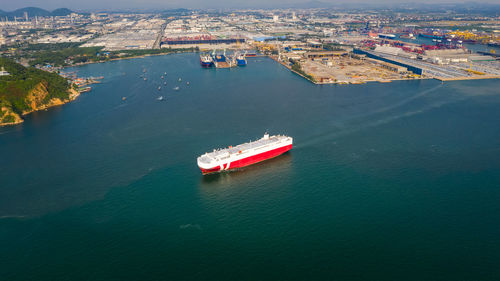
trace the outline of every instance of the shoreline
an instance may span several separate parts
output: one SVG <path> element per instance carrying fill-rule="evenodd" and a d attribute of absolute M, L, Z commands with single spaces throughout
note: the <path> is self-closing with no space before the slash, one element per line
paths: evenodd
<path fill-rule="evenodd" d="M 394 81 L 406 81 L 427 80 L 432 79 L 437 80 L 442 82 L 453 81 L 460 81 L 477 80 L 496 79 L 500 79 L 500 75 L 488 75 L 465 77 L 467 76 L 461 77 L 448 78 L 440 77 L 430 77 L 408 78 L 402 78 L 382 80 L 366 80 L 355 82 L 320 82 L 312 80 L 300 73 L 294 70 L 290 67 L 284 63 L 277 60 L 277 58 L 271 55 L 266 56 L 285 67 L 292 72 L 302 77 L 312 83 L 316 85 L 327 85 L 331 84 L 340 85 L 353 85 L 364 84 L 372 82 L 385 83 L 390 83 Z"/>
<path fill-rule="evenodd" d="M 296 75 L 298 75 L 316 85 L 354 85 L 365 84 L 370 82 L 389 83 L 395 81 L 404 81 L 427 80 L 432 79 L 444 82 L 449 81 L 483 80 L 488 79 L 500 79 L 500 76 L 491 75 L 468 77 L 447 78 L 437 77 L 424 77 L 408 79 L 406 78 L 382 80 L 366 80 L 353 83 L 351 82 L 319 82 L 311 79 L 293 69 L 284 63 L 279 61 L 275 56 L 269 55 L 261 55 L 261 57 L 268 57 L 286 68 Z M 25 116 L 34 112 L 44 110 L 69 103 L 77 99 L 84 91 L 75 90 L 71 87 L 68 89 L 69 95 L 67 100 L 53 99 L 47 104 L 41 106 L 35 110 L 30 111 L 19 114 L 14 113 L 19 116 Z M 110 59 L 105 61 L 96 61 L 81 63 L 77 65 L 65 66 L 57 70 L 61 70 L 90 64 L 103 63 L 121 60 L 143 58 L 151 56 L 158 56 L 187 53 L 199 53 L 199 51 L 179 51 L 166 53 L 152 54 L 147 54 L 127 57 Z M 0 123 L 0 127 L 12 126 L 22 124 L 25 120 L 21 118 L 16 118 L 16 121 L 12 123 Z"/>
<path fill-rule="evenodd" d="M 198 51 L 190 51 L 192 50 L 184 52 L 180 51 L 165 53 L 153 54 L 149 54 L 139 55 L 127 57 L 120 57 L 102 61 L 94 61 L 81 63 L 62 67 L 58 68 L 58 70 L 61 70 L 73 67 L 77 67 L 85 65 L 101 63 L 104 63 L 114 61 L 130 59 L 143 58 L 151 56 L 158 56 L 175 54 L 184 53 L 191 53 L 191 52 L 195 53 Z"/>
<path fill-rule="evenodd" d="M 72 88 L 70 88 L 69 90 L 68 88 L 69 95 L 67 100 L 61 100 L 57 98 L 52 99 L 48 104 L 43 105 L 36 109 L 19 114 L 12 112 L 15 114 L 19 117 L 16 122 L 10 123 L 0 123 L 0 127 L 14 126 L 17 125 L 24 123 L 24 119 L 20 117 L 22 117 L 38 111 L 47 110 L 47 109 L 63 105 L 71 102 L 75 100 L 80 96 L 82 92 L 80 92 Z"/>
<path fill-rule="evenodd" d="M 321 85 L 321 83 L 312 80 L 308 78 L 302 74 L 294 70 L 290 67 L 282 62 L 278 61 L 274 56 L 268 55 L 267 57 L 271 58 L 273 60 L 286 68 L 291 71 L 291 72 L 296 74 L 302 77 L 312 83 L 316 85 Z"/>
<path fill-rule="evenodd" d="M 79 91 L 72 88 L 72 86 L 68 90 L 69 94 L 68 99 L 63 101 L 59 99 L 54 99 L 46 105 L 43 105 L 35 110 L 33 110 L 19 114 L 15 113 L 19 117 L 28 115 L 32 113 L 37 111 L 46 110 L 50 108 L 63 105 L 71 102 L 77 99 L 84 91 Z M 185 52 L 181 51 L 169 52 L 168 53 L 150 54 L 138 55 L 134 56 L 119 58 L 115 58 L 104 61 L 95 61 L 82 63 L 75 65 L 68 66 L 62 67 L 57 69 L 58 71 L 73 67 L 77 67 L 90 64 L 103 63 L 120 60 L 142 58 L 152 56 L 158 56 L 192 52 L 195 53 L 196 51 L 190 50 Z M 12 123 L 0 123 L 0 127 L 15 126 L 24 123 L 24 119 L 20 118 L 16 118 L 16 121 Z M 56 74 L 60 75 L 59 73 Z"/>
<path fill-rule="evenodd" d="M 17 117 L 15 122 L 9 123 L 0 123 L 0 127 L 15 126 L 24 123 L 24 119 L 20 118 L 21 116 L 25 116 L 37 111 L 46 110 L 53 107 L 61 106 L 65 104 L 69 103 L 77 99 L 84 91 L 74 90 L 71 85 L 69 90 L 68 88 L 69 95 L 67 100 L 53 99 L 47 104 L 43 105 L 36 109 L 18 114 L 13 112 Z M 184 52 L 180 52 L 176 51 L 176 52 L 163 53 L 157 54 L 147 54 L 127 57 L 121 58 L 116 58 L 104 61 L 96 61 L 81 63 L 77 65 L 66 66 L 57 69 L 58 71 L 73 67 L 76 67 L 90 64 L 103 63 L 107 62 L 120 60 L 142 58 L 152 56 L 157 56 L 184 53 L 194 52 L 195 51 Z M 60 75 L 59 73 L 56 74 Z"/>
<path fill-rule="evenodd" d="M 73 89 L 73 83 L 68 90 L 69 95 L 67 100 L 53 99 L 47 104 L 45 104 L 34 110 L 29 111 L 18 114 L 14 112 L 19 118 L 16 118 L 16 121 L 12 123 L 0 123 L 0 127 L 5 127 L 18 125 L 24 123 L 24 119 L 20 118 L 22 116 L 25 116 L 37 111 L 46 110 L 53 107 L 60 106 L 64 105 L 73 101 L 77 99 L 85 91 L 81 91 Z M 110 59 L 105 61 L 96 61 L 81 63 L 76 65 L 72 65 L 63 67 L 57 69 L 58 71 L 73 67 L 76 67 L 89 64 L 102 63 L 120 60 L 142 58 L 152 56 L 160 56 L 174 54 L 196 52 L 191 50 L 184 52 L 178 52 L 180 51 L 158 54 L 148 54 L 119 58 Z M 59 73 L 56 74 L 60 75 Z"/>
<path fill-rule="evenodd" d="M 423 78 L 415 78 L 409 79 L 401 78 L 397 79 L 379 80 L 366 80 L 353 83 L 351 82 L 343 83 L 345 82 L 322 82 L 314 81 L 310 79 L 302 74 L 294 70 L 290 67 L 282 62 L 278 61 L 275 57 L 271 56 L 267 56 L 276 62 L 280 64 L 292 72 L 302 77 L 312 83 L 316 85 L 357 85 L 364 84 L 372 82 L 385 83 L 389 83 L 395 81 L 412 81 L 419 80 L 436 79 L 434 78 L 425 77 Z"/>

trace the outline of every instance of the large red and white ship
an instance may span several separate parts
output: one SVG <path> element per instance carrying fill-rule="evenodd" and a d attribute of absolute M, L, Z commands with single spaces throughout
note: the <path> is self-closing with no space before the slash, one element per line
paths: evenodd
<path fill-rule="evenodd" d="M 239 168 L 254 164 L 280 155 L 292 149 L 293 140 L 292 137 L 281 135 L 275 135 L 271 136 L 267 133 L 260 139 L 255 141 L 242 144 L 233 147 L 231 146 L 227 148 L 215 150 L 213 152 L 205 153 L 197 158 L 197 163 L 203 174 L 217 172 Z"/>

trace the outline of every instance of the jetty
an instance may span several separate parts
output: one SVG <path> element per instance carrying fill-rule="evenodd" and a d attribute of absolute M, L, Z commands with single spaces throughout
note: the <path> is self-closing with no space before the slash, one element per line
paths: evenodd
<path fill-rule="evenodd" d="M 215 64 L 216 68 L 229 68 L 233 66 L 234 66 L 227 62 L 216 62 Z"/>
<path fill-rule="evenodd" d="M 226 55 L 226 50 L 224 49 L 222 54 L 217 54 L 215 49 L 214 49 L 211 55 L 213 63 L 213 65 L 217 68 L 229 68 L 233 67 L 237 65 L 233 56 Z"/>

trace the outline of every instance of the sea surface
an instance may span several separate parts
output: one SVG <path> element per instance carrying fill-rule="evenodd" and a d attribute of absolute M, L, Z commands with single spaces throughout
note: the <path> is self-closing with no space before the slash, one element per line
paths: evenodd
<path fill-rule="evenodd" d="M 267 58 L 252 58 L 246 67 L 230 69 L 201 69 L 196 54 L 189 53 L 116 61 L 73 68 L 81 76 L 105 76 L 102 82 L 70 104 L 29 115 L 21 126 L 0 128 L 0 280 L 406 280 L 500 280 L 500 80 L 488 80 L 441 83 L 435 80 L 404 81 L 355 85 L 314 85 Z M 196 157 L 213 149 L 260 138 L 267 131 L 272 134 L 287 134 L 294 138 L 294 148 L 283 156 L 237 171 L 203 177 L 196 164 Z"/>

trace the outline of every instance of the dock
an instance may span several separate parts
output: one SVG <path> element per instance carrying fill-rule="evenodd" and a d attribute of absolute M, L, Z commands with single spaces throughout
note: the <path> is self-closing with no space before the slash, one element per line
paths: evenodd
<path fill-rule="evenodd" d="M 500 75 L 483 75 L 481 76 L 477 75 L 475 76 L 471 76 L 467 77 L 463 76 L 457 77 L 450 77 L 452 78 L 446 77 L 432 77 L 435 79 L 441 81 L 453 81 L 472 80 L 493 79 L 500 79 Z"/>
<path fill-rule="evenodd" d="M 216 68 L 228 68 L 236 66 L 234 65 L 233 65 L 227 62 L 218 62 L 215 64 Z"/>
<path fill-rule="evenodd" d="M 203 57 L 206 61 L 205 63 L 204 61 L 205 66 L 209 64 L 208 60 L 209 61 L 213 62 L 211 66 L 215 66 L 215 68 L 230 68 L 242 65 L 247 65 L 246 61 L 247 53 L 243 53 L 240 51 L 235 50 L 234 53 L 230 54 L 231 55 L 226 55 L 226 50 L 224 50 L 222 54 L 218 53 L 217 55 L 216 50 L 213 50 L 212 54 L 208 54 Z M 242 63 L 242 61 L 243 60 L 246 62 Z M 206 57 L 210 55 L 210 58 Z M 200 60 L 202 59 L 200 55 Z"/>
<path fill-rule="evenodd" d="M 476 80 L 483 79 L 500 79 L 500 70 L 498 61 L 487 57 L 479 57 L 466 53 L 467 61 L 456 61 L 448 63 L 437 63 L 400 56 L 367 50 L 354 49 L 352 53 L 345 51 L 329 51 L 309 52 L 299 55 L 291 53 L 283 53 L 276 56 L 270 55 L 270 57 L 290 70 L 316 84 L 362 84 L 368 82 L 388 83 L 392 81 L 402 80 L 433 79 L 444 81 Z"/>

